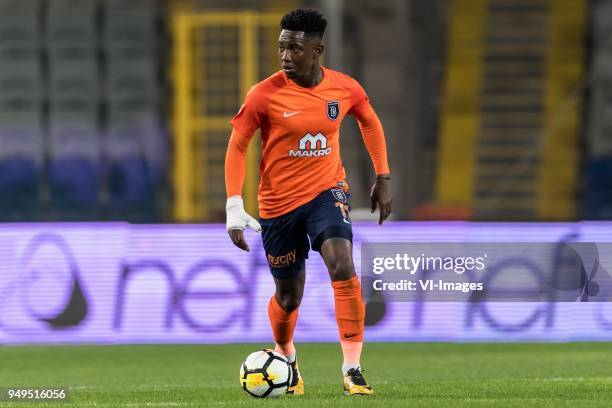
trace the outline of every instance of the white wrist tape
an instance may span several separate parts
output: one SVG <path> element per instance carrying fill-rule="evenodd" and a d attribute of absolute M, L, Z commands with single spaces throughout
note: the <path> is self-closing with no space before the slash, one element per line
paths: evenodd
<path fill-rule="evenodd" d="M 247 213 L 245 211 L 242 197 L 235 195 L 237 196 L 232 196 L 227 199 L 226 208 L 226 224 L 227 232 L 236 229 L 244 230 L 248 226 L 257 232 L 261 232 L 261 227 L 258 221 Z"/>

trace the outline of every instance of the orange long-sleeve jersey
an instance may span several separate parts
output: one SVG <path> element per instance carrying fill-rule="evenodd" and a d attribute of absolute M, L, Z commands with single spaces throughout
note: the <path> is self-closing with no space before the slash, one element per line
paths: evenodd
<path fill-rule="evenodd" d="M 270 218 L 282 215 L 310 201 L 325 189 L 335 187 L 346 188 L 345 174 L 340 155 L 339 132 L 340 124 L 347 114 L 353 115 L 358 121 L 363 139 L 377 174 L 389 173 L 384 133 L 380 121 L 371 106 L 365 92 L 358 82 L 346 75 L 323 67 L 323 79 L 317 86 L 310 88 L 301 87 L 288 79 L 281 70 L 254 86 L 249 92 L 242 107 L 231 122 L 233 128 L 226 156 L 225 167 L 226 192 L 228 196 L 241 195 L 245 176 L 247 147 L 257 128 L 261 129 L 262 158 L 260 164 L 260 181 L 258 195 L 260 218 Z"/>

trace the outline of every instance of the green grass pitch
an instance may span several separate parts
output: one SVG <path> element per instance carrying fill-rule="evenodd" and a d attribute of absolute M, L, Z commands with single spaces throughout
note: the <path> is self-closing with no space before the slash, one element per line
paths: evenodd
<path fill-rule="evenodd" d="M 612 399 L 612 346 L 606 343 L 534 344 L 444 344 L 422 343 L 366 343 L 362 361 L 367 378 L 377 394 L 371 397 L 345 397 L 342 393 L 340 370 L 341 354 L 338 344 L 298 344 L 300 366 L 306 383 L 306 395 L 302 397 L 287 396 L 274 400 L 253 399 L 239 388 L 239 365 L 246 355 L 258 349 L 258 345 L 187 345 L 0 347 L 0 386 L 69 386 L 71 399 L 66 403 L 14 403 L 0 402 L 0 406 L 34 407 L 205 407 L 209 406 L 272 407 L 282 406 L 301 407 L 359 407 L 363 406 L 392 407 L 610 407 Z"/>

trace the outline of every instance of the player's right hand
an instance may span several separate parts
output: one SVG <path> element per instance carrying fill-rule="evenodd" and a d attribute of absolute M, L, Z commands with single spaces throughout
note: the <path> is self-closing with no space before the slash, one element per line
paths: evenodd
<path fill-rule="evenodd" d="M 258 221 L 247 213 L 244 209 L 243 198 L 237 195 L 228 198 L 226 205 L 226 229 L 233 243 L 238 247 L 246 251 L 250 250 L 249 246 L 244 238 L 244 229 L 248 226 L 255 230 L 257 232 L 261 232 L 261 227 Z"/>

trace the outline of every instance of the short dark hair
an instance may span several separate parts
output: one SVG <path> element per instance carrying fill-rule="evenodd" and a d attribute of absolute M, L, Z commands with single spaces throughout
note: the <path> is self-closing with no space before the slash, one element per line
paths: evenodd
<path fill-rule="evenodd" d="M 292 11 L 283 16 L 280 23 L 280 28 L 293 31 L 303 31 L 307 35 L 322 38 L 327 24 L 327 21 L 321 13 L 315 10 L 298 8 L 298 9 Z"/>

